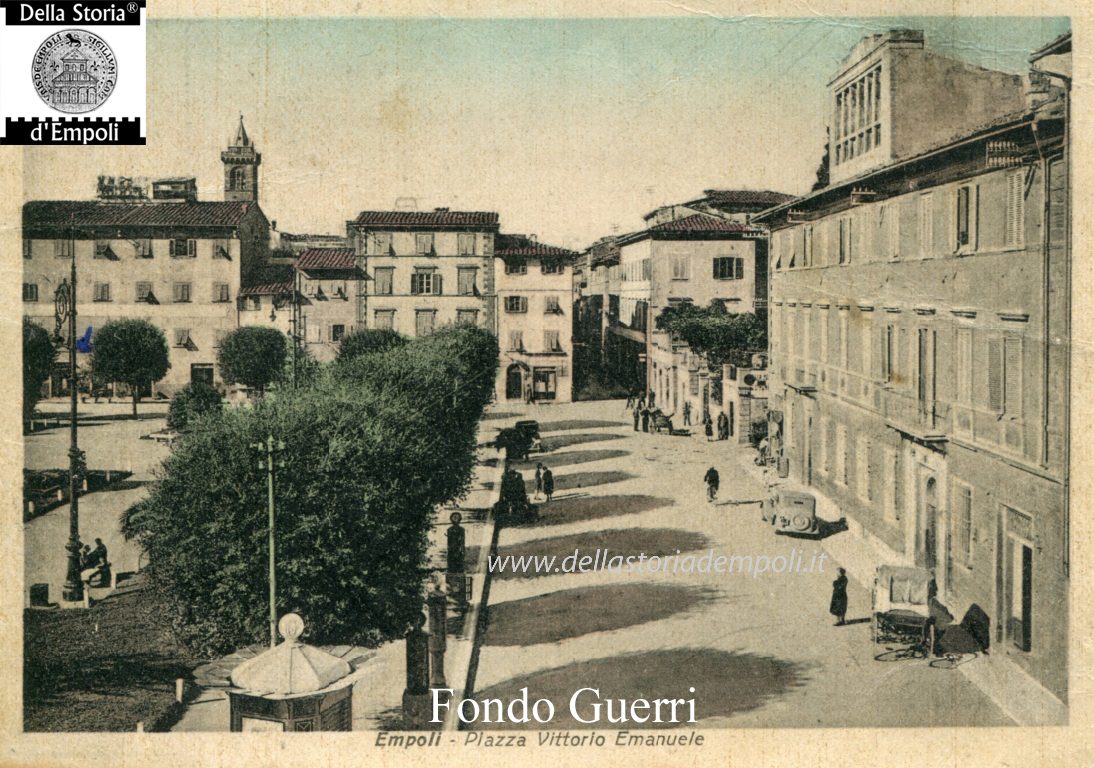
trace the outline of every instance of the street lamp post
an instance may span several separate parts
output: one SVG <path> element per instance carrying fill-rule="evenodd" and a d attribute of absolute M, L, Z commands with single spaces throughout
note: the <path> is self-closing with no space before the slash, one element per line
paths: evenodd
<path fill-rule="evenodd" d="M 69 532 L 66 578 L 63 588 L 63 600 L 70 602 L 81 602 L 84 596 L 84 585 L 81 577 L 79 523 L 79 492 L 86 466 L 84 453 L 78 448 L 77 402 L 76 323 L 77 318 L 76 299 L 76 263 L 74 238 L 69 238 L 71 255 L 70 276 L 59 285 L 55 293 L 55 337 L 60 339 L 66 322 L 68 327 L 67 345 L 69 358 L 70 422 L 69 473 L 69 499 L 70 505 Z"/>
<path fill-rule="evenodd" d="M 267 474 L 268 527 L 269 587 L 269 614 L 270 648 L 276 647 L 277 642 L 276 578 L 275 557 L 275 517 L 274 484 L 275 467 L 284 468 L 285 464 L 284 459 L 275 459 L 275 456 L 285 451 L 285 443 L 281 440 L 275 440 L 271 433 L 264 442 L 253 443 L 251 447 L 264 457 L 258 461 L 259 469 L 265 469 Z"/>

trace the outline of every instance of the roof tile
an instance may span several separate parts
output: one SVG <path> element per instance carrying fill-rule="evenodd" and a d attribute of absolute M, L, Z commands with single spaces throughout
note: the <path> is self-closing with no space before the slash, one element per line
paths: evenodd
<path fill-rule="evenodd" d="M 296 268 L 303 271 L 316 270 L 353 270 L 356 266 L 355 251 L 351 248 L 309 248 L 300 254 L 295 263 Z"/>
<path fill-rule="evenodd" d="M 246 202 L 204 202 L 200 201 L 178 202 L 116 202 L 55 200 L 57 201 L 28 201 L 23 208 L 23 228 L 43 227 L 148 226 L 238 226 L 254 204 Z"/>
<path fill-rule="evenodd" d="M 371 226 L 403 226 L 426 227 L 467 226 L 497 227 L 500 216 L 495 212 L 434 210 L 436 211 L 362 211 L 355 220 L 358 225 Z"/>

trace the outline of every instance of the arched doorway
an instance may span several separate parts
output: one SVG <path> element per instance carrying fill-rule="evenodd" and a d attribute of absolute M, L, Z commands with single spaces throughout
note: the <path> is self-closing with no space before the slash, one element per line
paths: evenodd
<path fill-rule="evenodd" d="M 517 364 L 512 364 L 507 368 L 506 377 L 506 399 L 511 400 L 520 400 L 523 395 L 523 376 L 521 367 Z"/>

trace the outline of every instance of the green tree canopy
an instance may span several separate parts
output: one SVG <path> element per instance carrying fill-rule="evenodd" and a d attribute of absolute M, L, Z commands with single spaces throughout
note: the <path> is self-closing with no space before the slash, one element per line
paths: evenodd
<path fill-rule="evenodd" d="M 229 409 L 195 423 L 166 461 L 146 499 L 126 512 L 122 529 L 148 552 L 150 579 L 183 642 L 208 656 L 267 638 L 266 476 L 251 445 L 271 435 L 287 444 L 275 482 L 278 613 L 298 611 L 308 624 L 309 642 L 371 644 L 402 635 L 421 608 L 426 549 L 435 506 L 464 494 L 469 485 L 475 460 L 477 423 L 489 398 L 497 365 L 497 343 L 489 333 L 459 328 L 412 341 L 405 346 L 347 363 L 344 374 L 321 377 L 314 385 L 284 392 L 249 409 Z"/>
<path fill-rule="evenodd" d="M 337 358 L 339 362 L 344 362 L 360 356 L 384 351 L 406 344 L 408 340 L 402 335 L 391 329 L 362 329 L 344 336 L 340 343 Z"/>
<path fill-rule="evenodd" d="M 285 335 L 277 329 L 259 326 L 243 326 L 226 335 L 222 341 L 218 356 L 218 364 L 224 382 L 241 384 L 256 390 L 261 394 L 269 384 L 279 379 L 282 375 L 288 351 Z"/>
<path fill-rule="evenodd" d="M 40 398 L 42 386 L 50 376 L 56 355 L 56 349 L 50 335 L 45 329 L 24 317 L 23 326 L 23 415 L 25 420 L 31 417 Z"/>
<path fill-rule="evenodd" d="M 727 311 L 723 302 L 715 300 L 707 307 L 698 307 L 689 302 L 671 305 L 662 310 L 655 320 L 656 327 L 687 343 L 692 350 L 706 359 L 708 365 L 715 366 L 727 363 L 747 365 L 747 358 L 753 353 L 767 348 L 766 312 L 733 314 Z"/>
<path fill-rule="evenodd" d="M 92 367 L 96 375 L 107 381 L 122 382 L 130 387 L 133 400 L 133 414 L 137 415 L 137 406 L 142 388 L 162 379 L 170 367 L 167 342 L 162 330 L 146 320 L 136 319 L 126 319 L 107 322 L 95 334 L 92 341 L 93 357 Z"/>
<path fill-rule="evenodd" d="M 205 415 L 218 412 L 222 406 L 222 399 L 220 394 L 213 386 L 201 381 L 195 381 L 186 386 L 175 395 L 170 404 L 167 419 L 167 424 L 170 428 L 180 431 L 186 431 L 192 422 Z"/>

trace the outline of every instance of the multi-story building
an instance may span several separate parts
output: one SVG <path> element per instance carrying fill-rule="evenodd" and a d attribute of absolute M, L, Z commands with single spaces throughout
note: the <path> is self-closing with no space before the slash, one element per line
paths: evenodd
<path fill-rule="evenodd" d="M 311 248 L 302 252 L 295 261 L 297 308 L 296 335 L 306 350 L 318 361 L 327 362 L 335 358 L 342 338 L 358 328 L 359 308 L 365 292 L 365 270 L 357 264 L 359 259 L 352 248 Z"/>
<path fill-rule="evenodd" d="M 925 51 L 921 33 L 902 31 L 864 39 L 830 83 L 832 184 L 757 217 L 771 228 L 770 385 L 773 435 L 791 476 L 837 507 L 883 561 L 921 566 L 934 571 L 938 602 L 959 620 L 975 605 L 990 618 L 993 659 L 1007 658 L 1061 699 L 1066 697 L 1068 642 L 1068 414 L 1070 281 L 1069 182 L 1065 119 L 1067 94 L 1044 73 L 1032 73 L 1028 90 L 1020 77 L 981 69 Z M 1070 57 L 1070 35 L 1034 58 Z"/>
<path fill-rule="evenodd" d="M 494 254 L 497 279 L 498 325 L 497 332 L 501 354 L 496 396 L 499 401 L 529 399 L 539 402 L 568 402 L 572 399 L 573 321 L 573 262 L 578 254 L 569 250 L 540 243 L 523 236 L 499 235 Z"/>
<path fill-rule="evenodd" d="M 588 387 L 590 394 L 605 395 L 622 386 L 628 389 L 637 389 L 637 384 L 616 381 L 612 373 L 622 367 L 622 362 L 615 366 L 609 361 L 607 344 L 610 338 L 606 332 L 608 327 L 618 320 L 619 281 L 619 250 L 614 235 L 600 239 L 586 250 L 582 257 L 583 271 L 579 294 L 576 286 L 573 321 L 574 349 L 573 384 L 576 396 Z"/>
<path fill-rule="evenodd" d="M 437 209 L 432 211 L 365 211 L 347 223 L 347 233 L 363 269 L 367 268 L 369 279 L 358 301 L 357 327 L 389 328 L 409 336 L 424 336 L 443 324 L 470 323 L 497 331 L 495 308 L 494 240 L 498 230 L 498 214 L 491 212 L 466 212 Z"/>
<path fill-rule="evenodd" d="M 54 322 L 53 296 L 58 285 L 69 276 L 70 260 L 75 253 L 77 272 L 77 309 L 80 334 L 96 329 L 109 320 L 142 317 L 164 330 L 169 346 L 171 367 L 165 379 L 154 384 L 154 391 L 171 394 L 195 379 L 219 384 L 215 357 L 220 336 L 238 326 L 236 302 L 243 274 L 262 262 L 267 251 L 269 225 L 257 202 L 257 157 L 240 123 L 235 146 L 225 153 L 232 157 L 226 176 L 225 202 L 196 201 L 196 186 L 188 179 L 169 179 L 154 183 L 152 199 L 128 189 L 122 200 L 112 197 L 112 187 L 101 182 L 99 201 L 29 201 L 23 208 L 23 313 L 51 330 Z M 50 387 L 56 395 L 65 376 L 59 370 Z"/>

